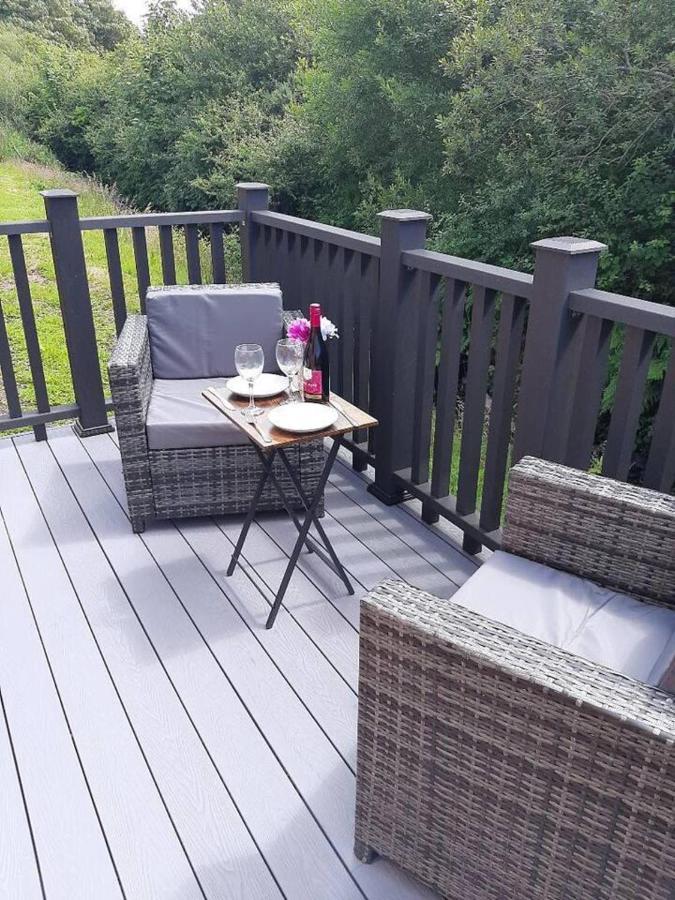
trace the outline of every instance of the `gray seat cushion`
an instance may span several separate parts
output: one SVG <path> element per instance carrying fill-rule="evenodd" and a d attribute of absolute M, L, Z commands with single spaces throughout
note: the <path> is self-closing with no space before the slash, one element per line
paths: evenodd
<path fill-rule="evenodd" d="M 487 617 L 588 660 L 605 666 L 617 673 L 657 686 L 667 670 L 675 651 L 675 610 L 649 604 L 575 576 L 499 550 L 455 593 L 452 600 Z"/>
<path fill-rule="evenodd" d="M 245 445 L 250 442 L 243 432 L 201 395 L 202 390 L 212 386 L 223 387 L 227 379 L 207 378 L 206 379 L 154 380 L 146 420 L 146 434 L 150 450 L 182 449 L 195 449 L 211 447 Z"/>
<path fill-rule="evenodd" d="M 151 356 L 154 378 L 165 379 L 221 377 L 235 375 L 234 352 L 237 344 L 248 342 L 260 343 L 265 355 L 265 371 L 276 371 L 276 342 L 283 336 L 282 295 L 278 284 L 261 285 L 227 285 L 181 286 L 150 288 L 147 293 L 146 306 Z"/>

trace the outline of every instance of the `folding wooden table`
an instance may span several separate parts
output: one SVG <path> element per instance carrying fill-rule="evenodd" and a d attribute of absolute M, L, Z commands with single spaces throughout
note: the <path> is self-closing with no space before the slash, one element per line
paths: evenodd
<path fill-rule="evenodd" d="M 266 412 L 252 421 L 245 419 L 242 413 L 248 403 L 225 389 L 203 391 L 203 395 L 245 433 L 258 453 L 263 470 L 244 522 L 227 571 L 228 576 L 232 575 L 242 550 L 265 486 L 269 480 L 274 486 L 287 513 L 298 531 L 298 536 L 267 620 L 266 628 L 272 628 L 303 547 L 317 555 L 342 580 L 350 594 L 354 593 L 352 585 L 322 525 L 317 512 L 325 487 L 344 435 L 355 430 L 364 430 L 378 425 L 377 420 L 337 395 L 331 393 L 331 403 L 340 413 L 335 425 L 322 431 L 299 434 L 283 431 L 273 426 L 268 420 L 267 411 L 283 402 L 283 397 L 257 402 Z M 301 483 L 300 477 L 285 451 L 295 446 L 319 439 L 330 439 L 332 443 L 313 495 L 308 496 Z M 304 517 L 301 522 L 294 510 L 295 502 L 288 497 L 284 488 L 272 468 L 277 455 L 287 472 L 304 510 Z M 315 526 L 319 542 L 310 533 L 311 524 Z"/>

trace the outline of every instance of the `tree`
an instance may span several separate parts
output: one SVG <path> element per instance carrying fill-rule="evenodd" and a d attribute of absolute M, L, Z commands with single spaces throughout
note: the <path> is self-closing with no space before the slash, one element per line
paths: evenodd
<path fill-rule="evenodd" d="M 80 48 L 110 49 L 129 36 L 133 28 L 126 16 L 115 8 L 110 0 L 0 0 L 0 22 L 6 22 L 58 43 L 64 43 L 70 46 Z"/>

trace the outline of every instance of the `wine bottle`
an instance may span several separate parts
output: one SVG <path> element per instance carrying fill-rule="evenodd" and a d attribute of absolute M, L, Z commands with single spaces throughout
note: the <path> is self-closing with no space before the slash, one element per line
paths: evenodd
<path fill-rule="evenodd" d="M 305 400 L 310 401 L 328 402 L 330 393 L 329 364 L 327 348 L 321 332 L 321 309 L 319 303 L 312 303 L 310 307 L 310 323 L 311 329 L 304 356 L 303 369 L 303 383 Z"/>

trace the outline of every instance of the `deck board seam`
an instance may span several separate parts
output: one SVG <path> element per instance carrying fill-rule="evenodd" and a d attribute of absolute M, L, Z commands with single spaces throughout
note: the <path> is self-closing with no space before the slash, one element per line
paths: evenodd
<path fill-rule="evenodd" d="M 65 722 L 68 732 L 97 821 L 123 898 L 127 897 L 99 812 L 69 719 L 61 693 L 37 619 L 12 537 L 3 512 L 0 506 L 0 519 L 5 530 L 10 547 L 38 637 Z M 39 512 L 48 530 L 52 542 L 56 545 L 51 531 L 38 503 Z M 13 439 L 12 446 L 22 468 L 25 472 L 24 466 Z M 66 576 L 71 584 L 70 574 L 66 571 Z M 28 481 L 35 497 L 30 479 Z M 63 562 L 59 551 L 59 559 Z"/>
<path fill-rule="evenodd" d="M 120 694 L 117 684 L 80 598 L 73 581 L 70 572 L 44 513 L 39 499 L 21 458 L 21 454 L 17 453 L 24 469 L 40 511 L 72 588 L 81 612 L 121 707 L 135 741 L 173 829 L 201 892 L 206 899 L 206 895 L 172 816 L 169 810 L 154 772 L 150 764 L 142 744 L 130 717 L 126 706 Z M 88 527 L 96 539 L 93 529 L 59 463 L 50 445 L 49 450 L 62 475 L 65 484 L 72 495 Z M 108 557 L 104 554 L 108 566 L 118 579 Z"/>
<path fill-rule="evenodd" d="M 354 769 L 328 734 L 298 693 L 293 684 L 241 614 L 223 587 L 218 581 L 193 546 L 176 521 L 172 520 L 163 520 L 173 527 L 231 607 L 284 680 L 288 685 L 303 707 L 313 720 L 350 771 L 355 775 Z M 267 583 L 255 571 L 248 561 L 245 566 L 240 567 L 242 572 L 267 604 L 270 605 L 269 599 L 258 582 L 258 578 L 265 588 L 269 590 Z M 87 453 L 91 461 L 127 518 L 128 514 L 111 489 L 105 477 L 89 454 Z M 310 637 L 298 626 L 334 671 L 335 667 Z M 232 547 L 232 542 L 222 529 L 217 529 Z M 120 448 L 109 433 L 107 436 L 116 448 Z M 341 675 L 343 682 L 353 691 L 351 687 Z M 217 528 L 217 523 L 211 518 L 213 526 Z"/>
<path fill-rule="evenodd" d="M 8 741 L 21 797 L 34 856 L 40 889 L 43 899 L 46 900 L 46 895 L 44 883 L 38 851 L 27 802 L 23 785 L 23 781 L 14 744 L 1 688 L 0 689 L 0 708 L 7 733 Z M 8 539 L 9 541 L 9 533 L 7 532 Z"/>
<path fill-rule="evenodd" d="M 244 817 L 225 780 L 209 749 L 171 676 L 132 601 L 87 515 L 51 447 L 50 451 L 54 457 L 73 496 L 104 557 L 161 667 L 168 682 L 176 696 L 182 709 L 205 751 L 207 756 L 253 843 L 282 897 L 286 897 L 271 867 Z M 175 830 L 202 893 L 206 899 L 206 895 L 179 832 L 174 824 Z M 87 455 L 106 488 L 110 490 L 108 484 L 88 452 Z M 162 576 L 181 606 L 183 606 L 175 591 L 162 570 L 160 569 Z M 157 566 L 156 560 L 143 540 L 144 545 Z M 116 502 L 118 498 L 110 491 Z M 168 813 L 173 825 L 173 817 Z M 76 436 L 81 444 L 81 439 Z"/>
<path fill-rule="evenodd" d="M 331 667 L 347 686 L 354 695 L 357 695 L 357 691 L 354 687 L 337 667 L 315 640 L 307 631 L 288 607 L 284 607 L 284 611 L 291 617 L 296 625 L 302 632 Z M 248 559 L 244 548 L 240 556 L 240 566 L 243 572 L 247 567 L 254 571 L 255 570 L 252 564 Z M 259 592 L 262 598 L 267 605 L 271 607 L 272 604 L 268 596 L 255 581 L 249 575 L 249 579 Z M 274 596 L 275 591 L 273 586 L 261 575 L 255 573 L 259 580 L 269 593 L 270 595 Z M 223 535 L 223 536 L 233 548 L 233 543 L 221 526 L 217 518 L 213 517 L 208 517 Z M 129 518 L 128 512 L 120 502 L 111 489 L 111 492 L 126 517 Z M 105 477 L 99 470 L 91 456 L 87 450 L 87 454 L 96 468 L 104 482 L 107 484 Z M 111 434 L 107 435 L 119 452 L 119 447 Z M 344 618 L 332 603 L 330 605 Z M 311 581 L 311 579 L 303 572 L 303 576 Z M 314 585 L 320 593 L 323 593 L 317 585 Z M 264 529 L 260 528 L 265 535 L 269 537 Z M 260 527 L 259 523 L 255 522 L 254 525 Z M 281 549 L 277 543 L 277 548 Z"/>
<path fill-rule="evenodd" d="M 328 656 L 288 607 L 284 605 L 283 609 L 290 617 L 298 627 L 331 667 L 347 686 L 352 693 L 356 696 L 357 692 L 356 688 L 352 685 L 335 664 Z M 275 589 L 269 583 L 265 577 L 256 572 L 256 576 L 267 589 L 270 594 L 274 597 Z M 244 562 L 248 568 L 255 572 L 254 566 L 245 555 L 245 551 L 242 551 L 239 558 L 240 565 Z M 221 526 L 217 519 L 212 519 L 215 525 L 234 549 L 232 542 Z M 263 592 L 263 597 L 266 603 L 271 607 L 272 605 L 268 597 Z M 303 572 L 303 577 L 309 577 Z M 314 586 L 321 592 L 319 587 L 315 585 Z M 259 523 L 255 522 L 253 527 Z M 310 577 L 309 581 L 313 584 Z"/>
<path fill-rule="evenodd" d="M 385 522 L 374 516 L 358 502 L 332 481 L 331 486 L 342 494 L 346 500 L 356 506 L 371 519 L 383 528 L 398 541 L 421 559 L 423 559 L 428 566 L 436 571 L 458 590 L 461 586 L 451 578 L 440 568 L 421 554 L 398 534 L 390 529 Z M 369 549 L 386 566 L 391 570 L 391 566 L 384 560 L 373 550 L 367 547 L 367 545 L 343 523 L 341 523 L 346 530 L 351 534 L 353 538 L 361 543 Z M 451 550 L 455 549 L 449 543 L 444 541 Z M 415 518 L 409 513 L 405 513 L 409 515 L 415 522 Z"/>
<path fill-rule="evenodd" d="M 475 557 L 465 551 L 453 542 L 440 530 L 422 520 L 421 517 L 407 507 L 406 503 L 401 503 L 395 507 L 389 508 L 393 511 L 395 509 L 405 515 L 415 523 L 415 526 L 420 527 L 447 546 L 454 553 L 472 563 L 477 569 L 481 564 L 477 562 Z M 363 473 L 355 472 L 348 461 L 342 458 L 338 454 L 336 461 L 344 470 L 347 477 L 359 481 L 367 487 L 373 483 L 373 479 Z M 398 540 L 402 540 L 397 534 Z M 411 547 L 414 553 L 416 551 Z M 384 523 L 380 523 L 385 527 Z"/>
<path fill-rule="evenodd" d="M 352 774 L 355 776 L 355 772 L 352 766 L 326 731 L 299 694 L 291 681 L 258 637 L 232 601 L 225 590 L 199 555 L 186 536 L 175 522 L 171 521 L 171 524 L 189 548 L 206 573 L 253 637 L 259 646 L 291 690 L 294 695 Z M 254 587 L 262 594 L 260 588 L 252 577 L 247 565 L 242 571 Z"/>
<path fill-rule="evenodd" d="M 339 607 L 319 584 L 312 582 L 314 586 L 322 595 L 325 599 L 347 623 L 358 635 L 358 630 Z M 264 521 L 256 520 L 259 527 L 283 554 L 287 552 L 274 536 L 265 526 Z M 312 577 L 311 572 L 308 572 L 304 564 L 306 557 L 302 553 L 298 560 L 297 567 L 308 580 L 312 581 Z M 355 582 L 366 591 L 368 589 L 355 574 L 349 569 L 348 565 L 343 564 L 344 568 Z M 332 516 L 328 516 L 334 521 L 336 521 Z M 329 515 L 328 510 L 325 515 Z M 319 543 L 318 538 L 314 538 Z"/>
<path fill-rule="evenodd" d="M 312 808 L 279 756 L 272 743 L 265 734 L 262 728 L 243 699 L 205 636 L 186 607 L 175 589 L 171 585 L 171 589 L 185 613 L 202 640 L 212 658 L 266 745 L 285 776 L 306 808 L 325 839 L 342 864 L 346 871 L 362 894 L 367 897 L 318 819 Z M 142 535 L 140 536 L 156 566 L 161 572 L 168 584 L 172 584 L 159 562 L 147 544 Z"/>
<path fill-rule="evenodd" d="M 311 807 L 279 758 L 272 744 L 266 736 L 232 682 L 206 638 L 190 613 L 185 606 L 178 593 L 147 543 L 143 535 L 138 535 L 155 565 L 160 572 L 171 592 L 174 596 L 215 662 L 234 694 L 272 754 L 284 775 L 288 780 L 333 852 L 359 891 L 366 897 L 360 885 L 322 826 Z M 127 593 L 115 571 L 115 576 L 136 617 L 161 664 L 164 671 L 173 689 L 177 695 L 186 714 L 209 758 L 244 825 L 282 896 L 286 897 L 270 865 L 267 860 L 237 803 L 232 795 L 218 766 L 213 758 L 209 749 L 181 698 L 156 649 L 137 613 Z M 128 514 L 121 504 L 94 460 L 89 453 L 83 440 L 78 437 L 79 442 L 85 451 L 99 477 L 128 520 Z M 194 555 L 199 560 L 198 555 L 172 520 L 171 523 Z M 333 743 L 329 741 L 349 770 L 353 775 L 353 770 L 346 762 Z M 97 535 L 94 535 L 111 568 L 112 565 Z M 232 607 L 233 605 L 225 592 L 221 591 Z M 82 510 L 91 530 L 95 533 L 86 515 Z M 77 497 L 78 506 L 82 509 Z"/>

